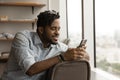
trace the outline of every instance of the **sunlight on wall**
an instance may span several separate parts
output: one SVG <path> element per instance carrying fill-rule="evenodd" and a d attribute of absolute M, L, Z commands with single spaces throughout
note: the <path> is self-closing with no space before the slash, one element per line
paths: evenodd
<path fill-rule="evenodd" d="M 81 0 L 75 0 L 77 1 L 71 0 L 66 1 L 69 3 L 67 3 L 68 11 L 68 30 L 70 41 L 70 47 L 75 47 L 79 45 L 81 39 L 81 35 L 82 33 L 81 32 L 82 28 L 82 24 L 81 21 L 82 19 L 81 14 L 82 16 L 81 12 L 82 14 L 81 7 Z"/>

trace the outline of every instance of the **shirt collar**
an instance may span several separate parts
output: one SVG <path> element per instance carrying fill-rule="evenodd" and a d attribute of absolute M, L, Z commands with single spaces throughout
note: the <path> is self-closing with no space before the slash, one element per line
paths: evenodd
<path fill-rule="evenodd" d="M 33 39 L 35 44 L 42 44 L 42 42 L 38 34 L 36 32 Z"/>

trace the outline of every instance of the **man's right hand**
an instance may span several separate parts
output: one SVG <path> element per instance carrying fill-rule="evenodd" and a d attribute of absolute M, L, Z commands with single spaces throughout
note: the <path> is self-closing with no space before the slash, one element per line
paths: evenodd
<path fill-rule="evenodd" d="M 69 48 L 66 52 L 62 54 L 64 58 L 64 60 L 69 61 L 74 60 L 85 59 L 89 61 L 89 59 L 85 57 L 88 56 L 87 51 L 86 53 L 85 48 L 81 47 L 79 48 Z"/>

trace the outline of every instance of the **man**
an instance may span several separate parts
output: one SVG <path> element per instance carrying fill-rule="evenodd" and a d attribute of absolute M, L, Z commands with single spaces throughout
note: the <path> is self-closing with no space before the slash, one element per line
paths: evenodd
<path fill-rule="evenodd" d="M 60 29 L 59 15 L 60 14 L 55 11 L 44 11 L 46 12 L 41 12 L 38 16 L 37 24 L 37 28 L 36 32 L 24 31 L 18 32 L 15 37 L 13 41 L 11 51 L 7 65 L 6 69 L 2 77 L 2 80 L 45 80 L 45 73 L 47 69 L 56 64 L 63 61 L 69 61 L 73 60 L 82 59 L 83 58 L 88 60 L 88 56 L 83 47 L 79 48 L 73 48 L 69 49 L 68 46 L 58 41 L 58 40 Z"/>

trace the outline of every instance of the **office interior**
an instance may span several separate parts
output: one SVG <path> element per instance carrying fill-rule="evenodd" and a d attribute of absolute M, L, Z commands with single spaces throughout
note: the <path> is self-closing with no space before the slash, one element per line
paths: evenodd
<path fill-rule="evenodd" d="M 60 23 L 61 25 L 60 36 L 59 40 L 62 41 L 69 40 L 68 46 L 71 47 L 77 47 L 82 39 L 87 39 L 86 48 L 86 50 L 90 57 L 90 61 L 89 61 L 91 69 L 91 80 L 120 80 L 120 34 L 119 21 L 120 17 L 119 13 L 120 13 L 119 9 L 120 5 L 119 6 L 120 1 L 118 0 L 19 0 L 21 1 L 15 0 L 0 0 L 0 55 L 1 57 L 3 53 L 6 56 L 8 56 L 10 51 L 12 40 L 13 39 L 16 32 L 24 30 L 36 31 L 36 26 L 35 22 L 38 14 L 43 11 L 48 10 L 54 10 L 59 12 L 60 14 Z M 0 78 L 2 74 L 2 73 L 4 69 L 4 65 L 5 61 L 0 61 Z M 33 5 L 34 3 L 37 4 L 42 4 L 42 6 L 37 5 Z M 26 4 L 26 5 L 23 3 L 31 3 L 31 6 L 30 4 Z M 17 5 L 17 3 L 23 4 L 21 5 Z M 8 4 L 10 3 L 16 3 L 14 4 Z M 3 3 L 8 3 L 7 5 Z"/>

